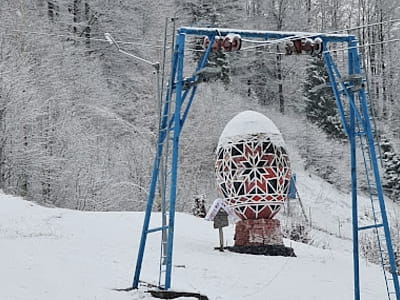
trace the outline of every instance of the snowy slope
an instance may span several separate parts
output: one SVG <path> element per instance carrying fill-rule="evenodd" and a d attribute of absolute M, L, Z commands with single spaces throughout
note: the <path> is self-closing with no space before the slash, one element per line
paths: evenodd
<path fill-rule="evenodd" d="M 0 194 L 0 278 L 1 284 L 0 299 L 42 299 L 151 299 L 144 287 L 137 291 L 119 292 L 112 289 L 130 287 L 136 257 L 143 214 L 138 212 L 105 213 L 83 212 L 41 207 L 16 197 Z M 351 242 L 326 234 L 324 238 L 329 244 L 328 250 L 288 241 L 285 242 L 295 248 L 297 258 L 254 256 L 212 250 L 218 243 L 217 233 L 208 222 L 185 214 L 177 214 L 173 278 L 173 289 L 200 292 L 214 300 L 269 299 L 279 300 L 306 299 L 352 299 L 352 270 L 351 251 Z M 363 261 L 361 265 L 363 298 L 372 300 L 385 299 L 383 280 L 378 266 Z M 159 254 L 159 240 L 156 234 L 148 240 L 142 273 L 142 281 L 157 282 L 157 261 Z M 227 244 L 232 244 L 233 226 L 224 231 Z M 330 215 L 328 206 L 325 210 L 325 219 Z M 314 200 L 315 207 L 321 204 Z M 156 214 L 155 221 L 160 217 Z"/>

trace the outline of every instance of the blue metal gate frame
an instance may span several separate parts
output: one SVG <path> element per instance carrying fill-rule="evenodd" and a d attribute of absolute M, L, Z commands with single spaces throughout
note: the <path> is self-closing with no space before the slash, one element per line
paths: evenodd
<path fill-rule="evenodd" d="M 197 88 L 198 72 L 205 67 L 214 41 L 217 36 L 225 36 L 229 34 L 238 34 L 243 38 L 271 40 L 276 42 L 280 41 L 307 38 L 320 38 L 323 42 L 323 57 L 330 80 L 343 128 L 348 137 L 350 146 L 352 190 L 353 253 L 354 275 L 354 300 L 360 300 L 359 240 L 358 233 L 364 229 L 383 227 L 386 241 L 391 278 L 393 282 L 394 292 L 390 292 L 387 285 L 389 299 L 394 295 L 396 300 L 400 300 L 400 290 L 392 244 L 379 171 L 370 119 L 368 110 L 366 93 L 363 86 L 355 91 L 351 89 L 355 84 L 354 76 L 361 76 L 361 69 L 355 36 L 342 34 L 304 33 L 228 29 L 183 27 L 176 30 L 176 41 L 171 67 L 169 84 L 163 106 L 156 152 L 149 191 L 133 282 L 133 288 L 138 288 L 143 259 L 148 233 L 163 231 L 167 233 L 167 240 L 165 270 L 165 283 L 159 287 L 168 290 L 171 286 L 171 279 L 175 213 L 175 208 L 179 151 L 179 140 L 181 131 L 190 110 Z M 372 172 L 381 214 L 382 223 L 359 227 L 357 205 L 358 199 L 356 158 L 357 136 L 364 135 L 371 160 Z M 168 221 L 165 226 L 149 229 L 157 183 L 160 171 L 160 163 L 164 148 L 164 140 L 169 137 L 168 132 L 172 132 L 172 153 L 170 158 L 171 168 L 169 183 L 169 203 Z M 187 35 L 200 36 L 207 36 L 210 41 L 207 48 L 199 61 L 195 71 L 191 77 L 185 78 L 183 73 L 184 63 L 185 40 Z M 330 43 L 345 43 L 348 57 L 348 75 L 350 79 L 345 83 L 326 46 Z M 175 111 L 171 115 L 167 112 L 173 107 Z M 175 94 L 175 105 L 171 105 Z"/>

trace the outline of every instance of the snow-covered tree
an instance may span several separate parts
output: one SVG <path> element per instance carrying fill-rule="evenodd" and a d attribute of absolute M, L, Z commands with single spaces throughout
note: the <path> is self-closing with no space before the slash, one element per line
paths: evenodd
<path fill-rule="evenodd" d="M 400 191 L 400 154 L 396 153 L 389 139 L 386 137 L 381 140 L 381 144 L 382 159 L 384 164 L 383 185 L 384 189 L 388 192 L 391 198 L 395 201 L 399 201 Z"/>
<path fill-rule="evenodd" d="M 221 28 L 233 28 L 239 26 L 240 28 L 244 21 L 244 10 L 243 5 L 239 0 L 229 1 L 219 1 L 213 0 L 211 1 L 195 0 L 189 1 L 177 1 L 177 4 L 184 14 L 183 18 L 190 24 L 200 27 Z M 222 50 L 211 53 L 208 59 L 207 66 L 220 68 L 219 74 L 214 74 L 205 78 L 205 81 L 219 79 L 226 85 L 230 83 L 230 64 L 232 61 Z M 203 37 L 198 37 L 193 41 L 192 45 L 195 50 L 201 50 L 203 45 Z M 194 60 L 198 60 L 201 55 L 197 52 L 193 53 Z"/>
<path fill-rule="evenodd" d="M 207 213 L 205 205 L 205 195 L 203 194 L 201 195 L 194 195 L 193 198 L 194 202 L 192 208 L 192 213 L 193 215 L 198 217 L 203 218 L 205 217 Z"/>
<path fill-rule="evenodd" d="M 359 31 L 351 31 L 359 36 L 361 44 L 369 43 L 367 47 L 360 48 L 368 81 L 372 83 L 369 95 L 375 104 L 383 131 L 390 131 L 394 148 L 400 145 L 398 125 L 400 110 L 395 95 L 399 94 L 399 65 L 397 44 L 387 44 L 386 39 L 398 39 L 399 22 L 394 20 L 399 17 L 399 1 L 365 1 L 323 0 L 303 1 L 299 0 L 191 1 L 160 0 L 128 1 L 50 0 L 18 1 L 4 0 L 0 9 L 0 163 L 0 185 L 6 191 L 48 204 L 80 209 L 110 210 L 115 209 L 139 209 L 143 207 L 146 197 L 157 129 L 157 118 L 155 94 L 155 80 L 152 68 L 118 53 L 114 47 L 103 41 L 105 32 L 111 33 L 124 49 L 147 59 L 160 61 L 164 18 L 176 16 L 176 26 L 234 27 L 248 29 L 298 31 L 317 31 L 338 29 L 388 20 L 383 26 L 362 27 Z M 346 158 L 341 155 L 346 146 L 335 140 L 335 147 L 325 147 L 324 143 L 332 142 L 314 125 L 303 120 L 306 113 L 316 122 L 325 121 L 323 130 L 341 132 L 333 100 L 324 94 L 331 89 L 313 90 L 320 84 L 322 75 L 312 76 L 319 67 L 305 73 L 304 56 L 279 56 L 277 46 L 249 47 L 254 45 L 246 40 L 243 51 L 215 55 L 214 64 L 220 63 L 225 70 L 221 80 L 200 84 L 182 139 L 178 209 L 190 211 L 189 200 L 195 194 L 207 194 L 207 198 L 212 198 L 214 192 L 213 155 L 220 131 L 233 115 L 245 109 L 256 109 L 268 113 L 282 108 L 290 119 L 278 114 L 277 121 L 284 119 L 279 126 L 296 132 L 289 135 L 296 143 L 308 169 L 319 174 L 330 182 L 344 186 L 345 177 L 339 174 L 344 167 Z M 303 78 L 307 78 L 309 100 L 322 96 L 317 102 L 306 101 L 311 110 L 305 109 L 301 89 Z M 307 127 L 306 131 L 300 133 L 291 123 Z M 335 55 L 340 64 L 345 58 L 339 50 Z M 189 42 L 184 55 L 194 52 Z M 185 64 L 185 72 L 192 67 L 192 62 Z M 169 41 L 173 32 L 168 32 Z"/>
<path fill-rule="evenodd" d="M 304 83 L 304 99 L 306 103 L 306 115 L 309 120 L 317 125 L 329 135 L 336 138 L 345 138 L 334 97 L 331 87 L 327 85 L 328 77 L 323 60 L 314 57 L 306 71 L 306 77 Z"/>

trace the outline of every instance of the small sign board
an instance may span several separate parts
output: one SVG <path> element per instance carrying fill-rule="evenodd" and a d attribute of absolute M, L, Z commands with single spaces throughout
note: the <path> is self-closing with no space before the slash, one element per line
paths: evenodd
<path fill-rule="evenodd" d="M 215 216 L 213 222 L 214 220 L 214 228 L 221 228 L 229 226 L 228 213 L 222 208 L 221 207 Z"/>
<path fill-rule="evenodd" d="M 218 213 L 222 210 L 225 212 L 232 223 L 236 223 L 240 219 L 226 203 L 220 198 L 219 198 L 214 201 L 214 202 L 210 208 L 205 218 L 205 220 L 210 221 L 214 221 Z"/>
<path fill-rule="evenodd" d="M 210 208 L 205 218 L 205 220 L 214 222 L 214 229 L 218 229 L 219 233 L 220 247 L 216 248 L 220 251 L 224 251 L 224 247 L 223 228 L 229 226 L 229 218 L 234 224 L 239 218 L 233 211 L 222 199 L 218 198 L 214 202 Z"/>

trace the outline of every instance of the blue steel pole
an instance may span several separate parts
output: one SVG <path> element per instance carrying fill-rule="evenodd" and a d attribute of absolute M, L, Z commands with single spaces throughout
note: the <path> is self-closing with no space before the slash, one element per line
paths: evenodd
<path fill-rule="evenodd" d="M 354 300 L 360 300 L 360 289 L 359 266 L 359 255 L 358 216 L 357 193 L 357 181 L 356 158 L 356 152 L 355 129 L 355 118 L 354 111 L 353 107 L 350 107 L 350 125 L 349 136 L 350 146 L 351 166 L 352 188 L 352 212 L 353 234 L 353 256 L 354 278 Z"/>
<path fill-rule="evenodd" d="M 168 117 L 167 113 L 168 113 L 170 99 L 172 96 L 172 83 L 176 73 L 177 50 L 175 50 L 174 58 L 172 63 L 171 70 L 171 80 L 167 94 L 166 99 L 163 110 L 163 116 L 159 130 L 159 134 L 157 142 L 157 150 L 155 159 L 153 164 L 152 179 L 150 185 L 146 208 L 145 216 L 143 224 L 137 259 L 132 287 L 135 289 L 138 288 L 142 264 L 144 252 L 152 209 L 159 172 L 160 163 L 163 149 L 163 142 L 166 136 L 167 126 L 169 126 Z"/>
<path fill-rule="evenodd" d="M 354 94 L 350 93 L 347 96 L 349 101 L 350 119 L 349 137 L 350 145 L 351 167 L 352 189 L 352 201 L 353 245 L 353 264 L 354 272 L 353 270 L 354 282 L 354 300 L 360 300 L 360 287 L 359 254 L 359 239 L 358 216 L 357 189 L 357 177 L 356 160 L 356 156 L 355 115 Z M 354 73 L 354 64 L 353 57 L 349 50 L 348 59 L 348 74 L 350 75 Z M 351 43 L 349 43 L 349 47 L 355 46 Z"/>
<path fill-rule="evenodd" d="M 153 167 L 152 178 L 150 186 L 150 189 L 147 201 L 145 216 L 143 223 L 141 238 L 137 258 L 137 260 L 133 282 L 133 288 L 138 288 L 142 263 L 147 236 L 151 214 L 154 198 L 157 180 L 158 178 L 160 161 L 161 159 L 161 155 L 163 144 L 160 140 L 161 140 L 161 134 L 159 137 L 156 157 L 154 161 Z"/>
<path fill-rule="evenodd" d="M 395 290 L 397 300 L 400 300 L 400 286 L 398 278 L 395 257 L 393 252 L 393 248 L 390 231 L 388 219 L 385 206 L 384 197 L 379 170 L 378 162 L 377 162 L 374 142 L 369 116 L 365 91 L 361 90 L 359 94 L 361 104 L 361 108 L 364 116 L 364 121 L 363 128 L 365 132 L 367 137 L 368 147 L 370 152 L 371 160 L 377 192 L 381 213 L 383 226 L 384 229 L 390 266 L 390 271 L 392 275 L 393 279 L 393 283 Z M 361 69 L 360 65 L 359 58 L 356 48 L 356 42 L 354 42 L 354 47 L 349 49 L 355 58 L 355 62 L 354 66 L 357 73 L 361 73 Z"/>
<path fill-rule="evenodd" d="M 181 131 L 181 124 L 180 120 L 181 116 L 182 92 L 183 88 L 183 65 L 184 57 L 185 35 L 186 34 L 180 33 L 177 40 L 178 52 L 177 70 L 176 91 L 176 98 L 174 118 L 174 126 L 173 145 L 172 152 L 171 177 L 169 211 L 169 223 L 167 247 L 166 269 L 165 282 L 165 289 L 168 290 L 171 285 L 172 257 L 173 251 L 174 228 L 175 214 L 176 192 L 178 166 L 179 148 L 179 138 Z"/>

